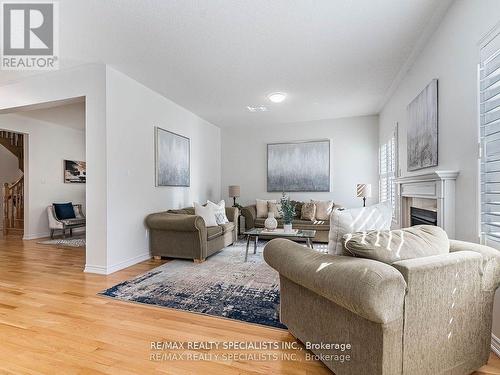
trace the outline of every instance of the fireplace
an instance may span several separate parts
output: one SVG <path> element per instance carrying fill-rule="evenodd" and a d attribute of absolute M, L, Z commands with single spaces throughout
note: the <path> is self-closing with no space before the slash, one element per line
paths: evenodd
<path fill-rule="evenodd" d="M 419 225 L 432 225 L 437 226 L 437 212 L 436 210 L 420 208 L 416 207 L 410 207 L 410 226 Z"/>

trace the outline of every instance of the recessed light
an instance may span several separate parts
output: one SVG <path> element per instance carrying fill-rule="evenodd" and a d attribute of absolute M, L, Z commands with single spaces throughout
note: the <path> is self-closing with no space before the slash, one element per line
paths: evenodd
<path fill-rule="evenodd" d="M 264 106 L 260 105 L 262 106 L 248 106 L 246 107 L 249 112 L 264 112 L 268 110 L 268 108 Z"/>
<path fill-rule="evenodd" d="M 286 94 L 282 92 L 276 92 L 268 95 L 268 99 L 272 102 L 275 103 L 279 103 L 283 102 L 286 98 Z"/>

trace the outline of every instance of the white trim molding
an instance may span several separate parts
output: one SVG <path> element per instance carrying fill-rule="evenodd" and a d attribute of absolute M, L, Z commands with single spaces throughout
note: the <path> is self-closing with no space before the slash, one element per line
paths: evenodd
<path fill-rule="evenodd" d="M 402 228 L 410 226 L 410 208 L 417 200 L 431 202 L 437 214 L 437 225 L 445 230 L 450 238 L 454 238 L 455 234 L 455 181 L 459 175 L 459 171 L 447 171 L 443 170 L 422 174 L 410 175 L 398 178 L 395 181 L 398 187 L 397 192 L 399 199 L 399 222 Z"/>
<path fill-rule="evenodd" d="M 149 251 L 129 259 L 122 261 L 110 266 L 102 266 L 92 265 L 86 264 L 84 272 L 88 273 L 92 273 L 104 275 L 108 275 L 136 264 L 150 259 L 152 257 Z"/>
<path fill-rule="evenodd" d="M 500 339 L 497 337 L 492 333 L 491 348 L 494 353 L 498 356 L 500 357 Z"/>

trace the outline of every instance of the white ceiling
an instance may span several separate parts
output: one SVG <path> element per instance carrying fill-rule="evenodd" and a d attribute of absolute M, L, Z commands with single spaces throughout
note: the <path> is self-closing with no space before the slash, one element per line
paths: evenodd
<path fill-rule="evenodd" d="M 392 83 L 436 13 L 445 11 L 451 0 L 220 0 L 60 0 L 60 61 L 62 69 L 88 62 L 105 62 L 216 125 L 223 127 L 279 124 L 378 113 Z M 283 104 L 271 104 L 265 96 L 272 91 L 285 91 L 289 96 Z M 19 78 L 20 73 L 1 71 L 0 84 Z M 251 113 L 246 110 L 246 105 L 267 105 L 269 112 Z"/>

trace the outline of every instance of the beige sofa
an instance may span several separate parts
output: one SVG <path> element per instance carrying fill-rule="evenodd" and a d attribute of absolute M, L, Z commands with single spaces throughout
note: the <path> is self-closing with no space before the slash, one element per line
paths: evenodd
<path fill-rule="evenodd" d="M 373 375 L 406 374 L 422 375 L 429 374 L 469 374 L 486 363 L 490 353 L 492 318 L 494 294 L 500 283 L 500 252 L 489 247 L 458 241 L 450 241 L 450 253 L 395 262 L 391 265 L 369 259 L 321 254 L 288 240 L 276 239 L 266 245 L 263 258 L 280 273 L 281 320 L 295 337 L 304 343 L 351 344 L 351 349 L 343 351 L 337 348 L 315 347 L 310 349 L 336 374 L 369 374 Z M 351 360 L 344 360 L 347 354 Z"/>
<path fill-rule="evenodd" d="M 193 207 L 186 208 L 147 215 L 146 224 L 150 230 L 150 249 L 154 257 L 167 257 L 192 259 L 196 262 L 201 262 L 211 255 L 234 243 L 237 239 L 238 228 L 237 220 L 239 213 L 237 208 L 226 208 L 226 213 L 229 223 L 212 227 L 206 227 L 205 222 L 202 217 L 195 215 Z"/>
<path fill-rule="evenodd" d="M 292 221 L 292 227 L 296 229 L 309 230 L 317 230 L 316 235 L 313 241 L 315 242 L 328 243 L 328 235 L 330 228 L 330 220 L 320 221 L 301 220 L 300 217 L 301 209 L 303 202 L 299 202 L 295 201 L 297 217 Z M 256 205 L 248 205 L 250 206 L 243 207 L 241 212 L 245 219 L 245 229 L 260 228 L 264 228 L 264 223 L 267 218 L 257 218 L 257 212 Z M 283 228 L 283 222 L 281 219 L 277 219 L 278 223 L 278 227 Z M 341 206 L 334 205 L 334 209 L 339 209 Z M 270 240 L 273 237 L 269 237 Z"/>

